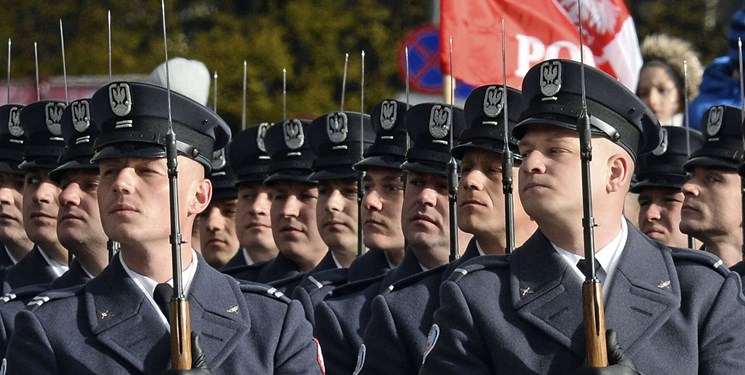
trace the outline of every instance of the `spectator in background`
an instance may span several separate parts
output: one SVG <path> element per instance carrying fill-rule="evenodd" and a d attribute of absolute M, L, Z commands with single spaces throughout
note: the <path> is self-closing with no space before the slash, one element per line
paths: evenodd
<path fill-rule="evenodd" d="M 731 19 L 727 38 L 729 47 L 728 53 L 713 60 L 706 68 L 703 75 L 703 79 L 699 88 L 699 96 L 689 104 L 690 125 L 694 129 L 701 130 L 704 112 L 714 105 L 728 105 L 740 107 L 739 55 L 738 46 L 738 38 L 745 39 L 745 7 L 736 13 Z"/>
<path fill-rule="evenodd" d="M 685 109 L 686 77 L 684 62 L 687 62 L 687 92 L 689 102 L 698 95 L 698 87 L 701 82 L 702 70 L 701 64 L 691 44 L 684 40 L 663 34 L 646 36 L 641 45 L 641 50 L 643 61 L 636 93 L 653 112 L 662 125 L 684 126 L 683 114 Z"/>

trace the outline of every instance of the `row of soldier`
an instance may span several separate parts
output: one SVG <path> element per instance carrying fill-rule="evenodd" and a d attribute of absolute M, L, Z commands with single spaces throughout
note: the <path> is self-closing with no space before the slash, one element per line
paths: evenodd
<path fill-rule="evenodd" d="M 171 281 L 166 167 L 164 137 L 171 115 L 179 150 L 179 209 L 183 232 L 190 233 L 201 214 L 203 258 L 188 242 L 182 245 L 183 278 L 192 313 L 196 373 L 318 373 L 325 364 L 327 374 L 434 373 L 741 373 L 745 368 L 742 318 L 745 313 L 740 278 L 721 265 L 735 266 L 743 252 L 725 252 L 726 238 L 741 238 L 740 223 L 723 222 L 731 214 L 740 217 L 739 195 L 719 191 L 725 182 L 738 184 L 743 145 L 739 109 L 719 106 L 709 110 L 704 136 L 682 128 L 660 128 L 652 113 L 635 95 L 600 71 L 587 67 L 587 103 L 593 129 L 592 193 L 595 204 L 598 272 L 606 299 L 610 367 L 601 370 L 583 366 L 581 272 L 576 263 L 583 258 L 582 203 L 577 123 L 580 110 L 580 63 L 554 59 L 532 67 L 519 90 L 492 85 L 475 89 L 462 109 L 435 103 L 411 106 L 390 99 L 377 104 L 369 114 L 334 111 L 312 120 L 293 119 L 252 127 L 231 138 L 225 121 L 203 105 L 154 85 L 118 81 L 99 89 L 91 99 L 64 103 L 49 101 L 0 108 L 9 126 L 2 127 L 4 195 L 1 240 L 17 264 L 4 271 L 4 295 L 0 313 L 8 373 L 151 373 L 169 368 L 168 313 L 158 286 Z M 514 227 L 518 249 L 507 255 L 501 158 L 506 146 L 516 152 Z M 447 164 L 453 156 L 461 163 L 456 207 L 458 228 L 474 237 L 451 263 Z M 640 232 L 622 217 L 627 190 L 640 193 Z M 218 235 L 210 217 L 219 215 L 236 224 Z M 690 250 L 676 223 L 684 232 L 701 241 L 708 252 Z M 508 105 L 509 145 L 503 145 L 503 95 Z M 106 250 L 109 242 L 118 241 L 122 251 L 112 256 Z M 215 249 L 232 254 L 239 242 L 241 248 L 230 260 Z M 204 260 L 225 265 L 220 274 Z M 365 251 L 360 251 L 357 231 L 362 230 Z"/>

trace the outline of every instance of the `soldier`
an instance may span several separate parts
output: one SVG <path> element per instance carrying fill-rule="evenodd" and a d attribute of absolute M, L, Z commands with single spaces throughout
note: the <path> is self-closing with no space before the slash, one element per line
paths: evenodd
<path fill-rule="evenodd" d="M 318 182 L 318 202 L 316 208 L 316 220 L 321 237 L 328 248 L 327 254 L 317 267 L 303 276 L 292 296 L 303 304 L 308 320 L 315 325 L 314 312 L 315 306 L 336 287 L 348 282 L 348 269 L 358 254 L 358 184 L 359 173 L 353 169 L 353 165 L 361 160 L 361 156 L 366 148 L 372 143 L 374 136 L 370 123 L 370 115 L 346 111 L 327 113 L 313 120 L 310 126 L 309 138 L 316 158 L 313 163 L 313 172 L 309 178 Z"/>
<path fill-rule="evenodd" d="M 389 286 L 385 292 L 373 299 L 370 318 L 364 333 L 363 344 L 359 350 L 356 373 L 373 374 L 416 373 L 426 339 L 428 323 L 438 302 L 436 298 L 429 298 L 437 291 L 451 251 L 449 215 L 448 182 L 447 170 L 450 159 L 450 131 L 456 140 L 463 129 L 465 120 L 461 109 L 439 104 L 426 103 L 413 106 L 407 111 L 405 120 L 407 131 L 411 139 L 411 146 L 402 167 L 408 173 L 402 213 L 402 226 L 407 245 L 407 252 L 400 268 L 413 259 L 423 271 L 396 282 Z"/>
<path fill-rule="evenodd" d="M 67 289 L 46 296 L 33 311 L 22 311 L 16 317 L 16 331 L 7 349 L 7 370 L 9 374 L 23 373 L 48 374 L 152 373 L 169 367 L 169 324 L 153 295 L 157 284 L 171 282 L 172 268 L 169 238 L 172 234 L 168 217 L 170 188 L 164 141 L 171 120 L 177 138 L 179 217 L 184 233 L 190 233 L 195 216 L 206 208 L 211 198 L 211 183 L 204 176 L 210 169 L 212 152 L 225 146 L 230 136 L 229 128 L 214 112 L 183 96 L 149 84 L 130 82 L 114 82 L 96 91 L 92 99 L 92 119 L 102 127 L 102 133 L 96 140 L 94 161 L 98 161 L 101 175 L 98 197 L 104 230 L 110 238 L 121 242 L 121 250 L 102 273 L 82 287 Z M 184 292 L 190 301 L 191 328 L 201 339 L 201 345 L 192 346 L 193 359 L 202 358 L 208 367 L 220 374 L 256 373 L 267 374 L 320 374 L 318 348 L 313 342 L 310 324 L 304 319 L 301 306 L 275 293 L 268 287 L 251 283 L 242 284 L 208 266 L 202 257 L 186 241 L 181 247 Z"/>
<path fill-rule="evenodd" d="M 290 295 L 302 278 L 301 274 L 312 270 L 321 263 L 327 251 L 317 227 L 315 214 L 318 197 L 317 181 L 310 179 L 314 155 L 307 138 L 310 120 L 289 119 L 275 124 L 268 129 L 264 140 L 267 151 L 271 159 L 268 176 L 264 183 L 273 190 L 273 198 L 270 212 L 273 237 L 279 250 L 279 255 L 267 264 L 249 266 L 244 269 L 237 268 L 228 273 L 237 278 L 271 284 L 286 295 Z"/>
<path fill-rule="evenodd" d="M 212 169 L 208 175 L 213 187 L 213 196 L 207 209 L 199 215 L 198 225 L 200 234 L 199 236 L 201 244 L 200 248 L 201 252 L 208 264 L 217 269 L 221 268 L 239 252 L 239 242 L 236 231 L 237 197 L 237 190 L 235 186 L 235 177 L 227 161 L 226 148 L 213 152 Z"/>
<path fill-rule="evenodd" d="M 705 374 L 742 373 L 745 369 L 745 326 L 730 324 L 745 317 L 739 277 L 718 266 L 716 258 L 707 254 L 669 248 L 644 236 L 624 219 L 621 213 L 637 157 L 658 147 L 660 128 L 650 110 L 632 93 L 612 77 L 592 67 L 584 68 L 586 80 L 581 79 L 580 63 L 566 60 L 549 60 L 530 68 L 521 86 L 527 106 L 513 132 L 519 143 L 522 160 L 518 190 L 526 212 L 537 222 L 539 230 L 510 256 L 481 256 L 461 265 L 441 287 L 440 302 L 430 334 L 421 374 L 464 373 L 614 374 L 639 373 L 690 373 Z M 584 80 L 592 134 L 591 192 L 596 226 L 594 230 L 599 276 L 606 298 L 605 327 L 618 333 L 609 335 L 610 367 L 601 369 L 581 368 L 587 351 L 583 333 L 582 283 L 585 278 L 576 265 L 584 253 L 583 209 L 580 145 L 577 128 Z"/>
<path fill-rule="evenodd" d="M 703 243 L 704 250 L 721 258 L 726 267 L 731 267 L 743 260 L 742 212 L 741 180 L 736 170 L 743 161 L 743 125 L 741 121 L 741 109 L 729 106 L 713 106 L 704 115 L 704 144 L 700 149 L 693 153 L 683 167 L 691 174 L 690 178 L 682 187 L 682 191 L 685 195 L 681 213 L 680 231 L 694 237 Z"/>
<path fill-rule="evenodd" d="M 684 197 L 681 187 L 688 178 L 688 174 L 683 167 L 689 156 L 689 150 L 696 151 L 703 145 L 703 137 L 699 132 L 680 127 L 670 126 L 663 126 L 661 145 L 651 153 L 639 156 L 639 161 L 635 173 L 637 182 L 632 185 L 630 191 L 638 195 L 640 210 L 638 220 L 640 231 L 649 237 L 670 247 L 688 248 L 688 238 L 679 228 Z"/>
<path fill-rule="evenodd" d="M 363 179 L 364 193 L 362 210 L 363 234 L 364 244 L 369 250 L 353 262 L 347 275 L 348 283 L 333 290 L 330 295 L 318 304 L 315 309 L 316 326 L 315 333 L 323 348 L 327 374 L 350 374 L 354 369 L 357 349 L 362 343 L 363 331 L 369 319 L 369 307 L 372 300 L 380 291 L 385 273 L 399 264 L 404 255 L 404 239 L 401 227 L 401 214 L 403 199 L 403 185 L 401 165 L 405 160 L 406 145 L 405 114 L 407 104 L 393 100 L 383 100 L 372 109 L 371 121 L 375 136 L 374 142 L 364 154 L 365 158 L 354 165 L 354 169 L 365 172 Z"/>
<path fill-rule="evenodd" d="M 68 270 L 68 252 L 58 240 L 56 229 L 59 206 L 58 199 L 60 188 L 48 178 L 48 173 L 58 166 L 58 159 L 64 147 L 60 123 L 66 104 L 58 101 L 44 100 L 25 106 L 20 112 L 20 122 L 26 141 L 24 160 L 19 166 L 25 173 L 25 179 L 23 195 L 23 208 L 24 226 L 28 236 L 37 246 L 14 266 L 6 270 L 3 283 L 3 294 L 25 285 L 48 284 Z"/>
<path fill-rule="evenodd" d="M 57 221 L 57 233 L 60 243 L 76 257 L 70 264 L 70 269 L 50 284 L 36 284 L 16 289 L 4 296 L 0 301 L 0 352 L 4 353 L 10 336 L 14 330 L 14 318 L 16 313 L 22 310 L 28 301 L 47 290 L 58 290 L 83 284 L 100 273 L 108 263 L 107 238 L 102 227 L 97 199 L 97 190 L 99 183 L 98 165 L 90 162 L 93 152 L 93 144 L 100 131 L 91 121 L 89 99 L 72 101 L 62 114 L 61 130 L 66 146 L 59 160 L 60 165 L 49 173 L 49 179 L 59 185 L 61 189 L 58 200 L 60 204 Z"/>
<path fill-rule="evenodd" d="M 488 254 L 504 254 L 507 247 L 506 239 L 505 202 L 502 177 L 502 154 L 504 150 L 504 115 L 502 111 L 503 87 L 492 85 L 477 87 L 467 98 L 464 109 L 467 127 L 461 135 L 459 144 L 453 148 L 452 155 L 460 161 L 461 178 L 458 190 L 458 224 L 461 230 L 474 235 L 474 239 L 469 243 L 461 262 L 474 256 Z M 536 229 L 535 224 L 523 209 L 518 194 L 514 194 L 514 217 L 515 245 L 520 246 Z M 523 109 L 522 93 L 518 90 L 507 87 L 508 131 L 512 129 L 518 121 Z M 510 136 L 508 142 L 513 155 L 518 155 L 516 140 Z M 516 157 L 513 176 L 517 177 L 520 160 Z"/>
<path fill-rule="evenodd" d="M 228 161 L 236 177 L 236 184 L 238 191 L 235 226 L 241 249 L 226 265 L 225 269 L 253 264 L 257 262 L 266 262 L 276 258 L 278 250 L 273 238 L 270 214 L 272 197 L 272 189 L 263 184 L 268 175 L 270 159 L 266 153 L 265 136 L 270 124 L 266 123 L 260 123 L 237 134 L 231 142 L 232 147 L 228 147 Z"/>
<path fill-rule="evenodd" d="M 23 161 L 24 141 L 23 130 L 20 124 L 19 116 L 23 106 L 8 104 L 0 107 L 0 124 L 7 124 L 7 126 L 0 126 L 0 164 L 0 268 L 6 268 L 15 264 L 33 249 L 34 245 L 28 237 L 24 229 L 23 212 L 23 200 L 24 172 L 17 166 Z"/>

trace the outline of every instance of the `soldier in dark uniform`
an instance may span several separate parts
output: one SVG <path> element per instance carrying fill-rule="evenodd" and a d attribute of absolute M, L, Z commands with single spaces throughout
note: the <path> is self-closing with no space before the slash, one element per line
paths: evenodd
<path fill-rule="evenodd" d="M 365 193 L 362 204 L 363 237 L 367 252 L 355 260 L 350 267 L 347 276 L 348 283 L 333 290 L 330 295 L 315 307 L 315 334 L 323 348 L 327 374 L 349 374 L 353 371 L 358 348 L 362 343 L 362 334 L 369 318 L 369 307 L 372 300 L 380 291 L 384 274 L 400 263 L 404 253 L 404 240 L 401 224 L 401 214 L 403 199 L 403 183 L 400 165 L 405 161 L 406 143 L 405 116 L 406 104 L 393 100 L 384 100 L 373 107 L 371 118 L 372 127 L 375 132 L 375 141 L 364 154 L 365 158 L 353 166 L 357 171 L 364 171 L 363 184 Z"/>
<path fill-rule="evenodd" d="M 270 283 L 286 295 L 290 295 L 302 278 L 300 274 L 311 271 L 320 264 L 327 252 L 327 248 L 318 231 L 315 214 L 318 197 L 317 182 L 309 178 L 311 173 L 314 155 L 307 138 L 310 122 L 306 120 L 290 119 L 273 125 L 268 129 L 264 140 L 267 152 L 270 156 L 269 175 L 264 183 L 274 191 L 270 214 L 273 236 L 280 253 L 275 259 L 264 265 L 253 265 L 228 273 L 237 278 L 264 283 Z"/>
<path fill-rule="evenodd" d="M 239 252 L 239 243 L 235 226 L 237 210 L 237 190 L 235 186 L 235 177 L 228 163 L 226 149 L 221 149 L 213 152 L 212 169 L 208 175 L 208 177 L 212 184 L 213 195 L 209 205 L 199 216 L 198 224 L 200 233 L 199 237 L 201 242 L 200 251 L 208 264 L 217 269 L 220 269 Z"/>
<path fill-rule="evenodd" d="M 0 127 L 0 268 L 6 268 L 15 264 L 31 251 L 34 245 L 26 234 L 23 223 L 23 198 L 24 172 L 17 167 L 23 160 L 23 153 L 25 140 L 19 117 L 22 106 L 11 104 L 0 106 L 0 123 L 5 125 Z"/>
<path fill-rule="evenodd" d="M 706 251 L 720 257 L 726 267 L 731 267 L 743 260 L 742 211 L 741 179 L 736 170 L 744 160 L 743 145 L 743 127 L 740 108 L 729 106 L 714 106 L 704 113 L 702 124 L 705 142 L 701 148 L 694 152 L 683 167 L 690 173 L 690 178 L 682 187 L 685 198 L 682 206 L 680 228 L 682 232 L 692 236 L 702 242 Z"/>
<path fill-rule="evenodd" d="M 58 166 L 58 159 L 65 145 L 61 130 L 61 119 L 66 103 L 57 101 L 43 100 L 24 107 L 20 114 L 20 122 L 26 141 L 24 160 L 19 166 L 24 172 L 23 211 L 25 229 L 28 236 L 37 246 L 14 266 L 6 270 L 3 282 L 3 294 L 25 285 L 48 284 L 68 270 L 68 252 L 59 242 L 56 231 L 58 209 L 59 211 L 58 196 L 61 189 L 47 176 L 50 171 Z"/>
<path fill-rule="evenodd" d="M 465 120 L 461 109 L 441 104 L 426 103 L 413 106 L 407 111 L 405 121 L 411 144 L 402 168 L 408 173 L 403 205 L 402 226 L 408 250 L 403 262 L 412 256 L 423 271 L 394 283 L 372 301 L 370 319 L 365 330 L 363 344 L 359 350 L 356 373 L 374 374 L 387 373 L 416 373 L 418 366 L 417 357 L 421 358 L 421 352 L 424 346 L 415 343 L 426 340 L 427 324 L 422 327 L 422 322 L 430 320 L 438 299 L 431 296 L 437 291 L 451 251 L 449 237 L 450 232 L 447 170 L 450 159 L 450 131 L 457 140 L 464 127 Z"/>
<path fill-rule="evenodd" d="M 680 188 L 688 178 L 688 174 L 683 167 L 689 156 L 689 151 L 694 152 L 703 146 L 703 136 L 697 131 L 675 126 L 663 126 L 661 145 L 651 153 L 639 156 L 638 164 L 635 172 L 636 183 L 632 184 L 630 191 L 638 195 L 638 200 L 640 208 L 638 220 L 639 230 L 651 238 L 671 247 L 688 248 L 688 237 L 680 231 L 681 209 L 683 205 L 684 195 Z"/>
<path fill-rule="evenodd" d="M 461 176 L 458 189 L 458 225 L 461 230 L 474 235 L 460 260 L 461 262 L 474 256 L 488 254 L 504 254 L 507 246 L 506 239 L 505 200 L 502 177 L 502 154 L 504 150 L 504 117 L 502 100 L 504 93 L 502 86 L 488 85 L 475 88 L 465 102 L 464 110 L 467 127 L 460 136 L 459 144 L 453 148 L 452 155 L 460 161 Z M 523 210 L 518 194 L 513 194 L 514 204 L 514 226 L 516 247 L 520 245 L 536 230 L 535 224 Z M 523 109 L 522 93 L 518 90 L 507 87 L 508 131 L 510 131 L 518 121 Z M 513 155 L 517 156 L 513 163 L 513 180 L 517 182 L 519 163 L 516 140 L 510 136 L 508 142 Z"/>
<path fill-rule="evenodd" d="M 353 169 L 354 164 L 360 161 L 364 151 L 373 141 L 375 135 L 370 125 L 370 115 L 346 111 L 327 113 L 313 120 L 310 126 L 309 138 L 316 158 L 313 163 L 313 173 L 309 178 L 318 182 L 318 202 L 316 208 L 316 220 L 319 232 L 328 249 L 326 256 L 316 268 L 306 274 L 295 289 L 292 297 L 302 302 L 305 309 L 308 320 L 315 325 L 314 312 L 315 306 L 337 286 L 347 283 L 349 267 L 358 255 L 358 186 L 359 172 Z"/>
<path fill-rule="evenodd" d="M 60 185 L 61 191 L 58 198 L 60 205 L 57 221 L 57 233 L 60 243 L 68 249 L 75 257 L 71 263 L 69 270 L 49 284 L 36 284 L 16 289 L 0 298 L 0 352 L 4 353 L 9 339 L 14 329 L 14 317 L 31 299 L 47 290 L 58 290 L 83 284 L 100 273 L 108 265 L 107 238 L 102 227 L 97 199 L 97 191 L 99 183 L 98 165 L 90 162 L 93 152 L 93 144 L 100 131 L 91 121 L 89 99 L 72 101 L 62 114 L 61 130 L 66 146 L 59 160 L 60 166 L 49 173 L 49 179 Z"/>
<path fill-rule="evenodd" d="M 205 174 L 210 170 L 213 148 L 224 148 L 230 137 L 229 127 L 214 112 L 183 96 L 149 84 L 129 82 L 114 82 L 97 91 L 92 98 L 92 119 L 102 127 L 102 134 L 96 139 L 94 160 L 99 162 L 101 177 L 98 195 L 103 226 L 110 239 L 121 242 L 121 250 L 104 271 L 84 286 L 48 294 L 32 311 L 22 311 L 16 317 L 16 331 L 7 349 L 7 370 L 9 374 L 113 374 L 152 373 L 169 368 L 170 340 L 168 321 L 152 295 L 157 284 L 171 281 L 170 224 L 168 219 L 170 190 L 164 143 L 171 116 L 178 150 L 179 214 L 184 233 L 190 233 L 195 216 L 207 207 L 211 198 L 211 185 Z M 181 247 L 184 293 L 190 301 L 191 329 L 201 340 L 201 350 L 193 346 L 193 359 L 203 353 L 206 364 L 214 374 L 321 374 L 318 346 L 313 342 L 310 324 L 304 319 L 301 306 L 277 294 L 266 286 L 250 283 L 243 284 L 215 270 L 186 242 Z M 168 94 L 173 112 L 168 114 Z"/>
<path fill-rule="evenodd" d="M 263 184 L 268 175 L 270 159 L 266 152 L 265 141 L 265 136 L 270 124 L 262 123 L 245 130 L 234 136 L 228 149 L 228 160 L 236 179 L 236 184 L 238 191 L 235 226 L 241 249 L 225 266 L 226 270 L 233 267 L 244 266 L 259 262 L 265 262 L 274 259 L 279 253 L 272 234 L 270 213 L 272 196 L 272 189 Z"/>
<path fill-rule="evenodd" d="M 637 157 L 658 147 L 660 127 L 649 109 L 635 95 L 610 76 L 594 68 L 585 67 L 588 112 L 593 134 L 591 172 L 598 276 L 603 283 L 606 328 L 616 331 L 607 344 L 613 348 L 608 369 L 582 369 L 586 351 L 583 329 L 582 274 L 576 265 L 583 254 L 583 209 L 580 146 L 577 128 L 581 105 L 580 63 L 566 60 L 549 60 L 530 68 L 523 82 L 522 93 L 528 104 L 512 134 L 520 140 L 519 147 L 522 156 L 519 189 L 524 208 L 538 223 L 539 230 L 522 246 L 508 256 L 482 256 L 462 264 L 440 288 L 441 307 L 436 311 L 421 374 L 463 373 L 612 374 L 630 373 L 733 374 L 745 371 L 745 326 L 730 323 L 745 317 L 739 276 L 717 266 L 718 259 L 707 254 L 671 249 L 647 238 L 623 218 L 622 210 Z"/>

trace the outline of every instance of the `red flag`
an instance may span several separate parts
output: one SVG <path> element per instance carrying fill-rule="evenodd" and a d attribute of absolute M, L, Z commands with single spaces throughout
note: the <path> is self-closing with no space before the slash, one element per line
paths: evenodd
<path fill-rule="evenodd" d="M 519 88 L 525 75 L 531 66 L 546 59 L 557 58 L 580 60 L 577 4 L 575 0 L 441 0 L 440 27 L 440 57 L 442 70 L 448 75 L 450 71 L 449 40 L 452 36 L 454 76 L 458 79 L 475 86 L 503 82 L 501 48 L 501 22 L 504 17 L 507 84 Z M 635 29 L 633 22 L 623 0 L 581 0 L 585 51 L 584 58 L 586 64 L 596 66 L 618 79 L 631 90 L 635 90 L 642 61 Z"/>

